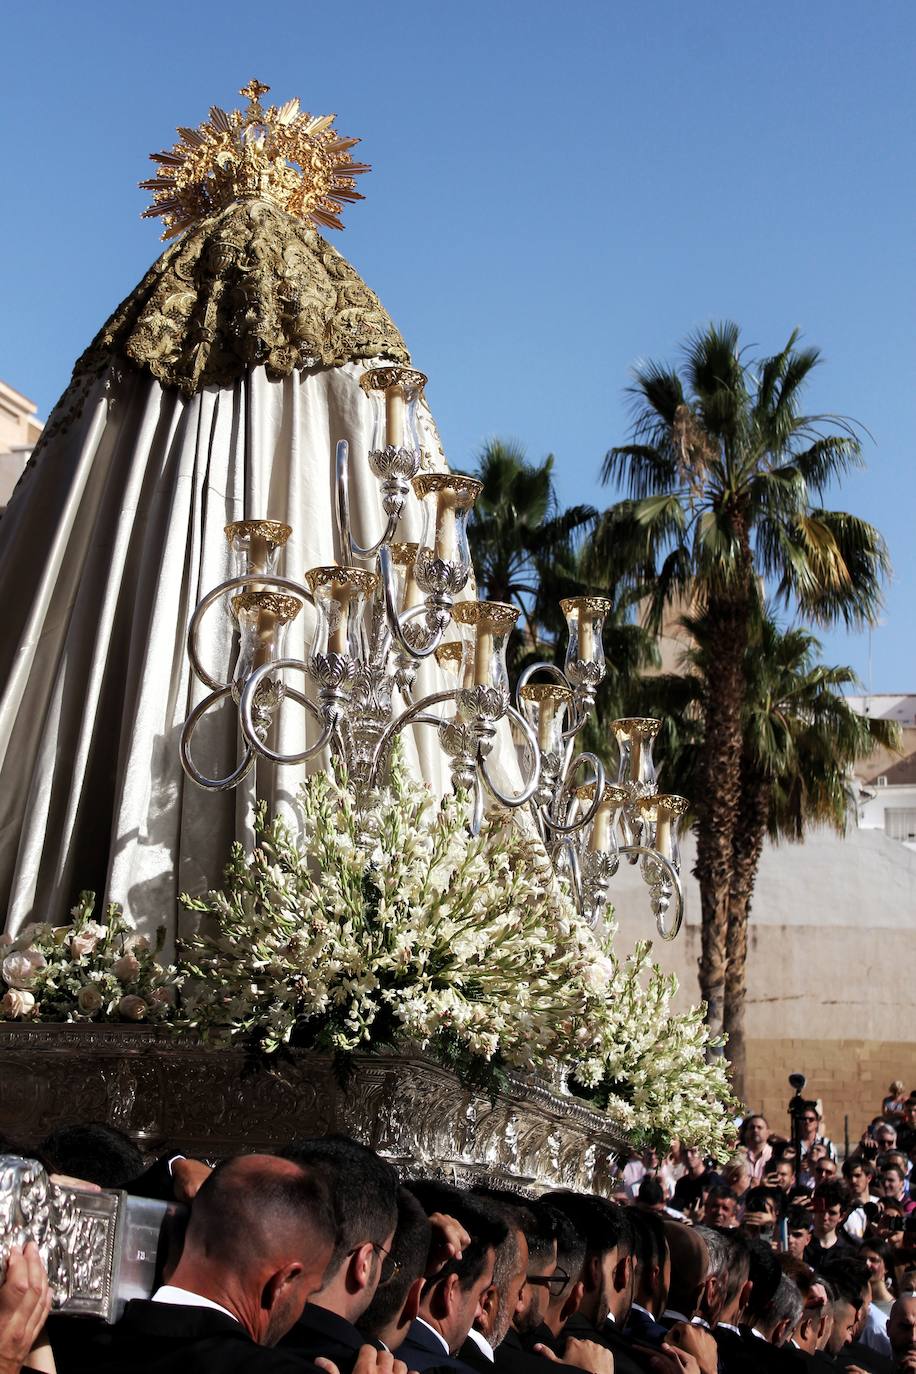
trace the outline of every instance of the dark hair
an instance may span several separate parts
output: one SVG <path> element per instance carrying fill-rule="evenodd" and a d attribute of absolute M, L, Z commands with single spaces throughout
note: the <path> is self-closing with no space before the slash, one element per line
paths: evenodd
<path fill-rule="evenodd" d="M 884 1281 L 888 1288 L 896 1294 L 897 1290 L 896 1281 L 896 1257 L 894 1249 L 880 1237 L 866 1234 L 860 1245 L 859 1254 L 863 1251 L 868 1250 L 876 1254 L 882 1260 L 885 1270 L 885 1277 Z"/>
<path fill-rule="evenodd" d="M 484 1272 L 489 1250 L 496 1251 L 509 1235 L 509 1228 L 488 1203 L 450 1185 L 430 1180 L 417 1180 L 409 1182 L 408 1186 L 428 1216 L 433 1212 L 440 1212 L 452 1217 L 462 1225 L 471 1238 L 470 1244 L 464 1247 L 461 1259 L 451 1259 L 427 1281 L 427 1290 L 437 1286 L 453 1273 L 457 1275 L 462 1289 L 467 1290 Z"/>
<path fill-rule="evenodd" d="M 737 1204 L 739 1200 L 737 1194 L 728 1185 L 724 1184 L 717 1184 L 710 1188 L 706 1196 L 706 1205 L 713 1201 L 730 1199 Z"/>
<path fill-rule="evenodd" d="M 640 1204 L 649 1207 L 655 1207 L 664 1201 L 664 1190 L 656 1178 L 647 1175 L 641 1180 L 637 1193 L 637 1199 Z"/>
<path fill-rule="evenodd" d="M 870 1278 L 867 1263 L 854 1255 L 823 1258 L 818 1267 L 820 1273 L 830 1281 L 838 1297 L 848 1302 L 856 1308 L 860 1308 L 870 1288 Z"/>
<path fill-rule="evenodd" d="M 837 1179 L 829 1179 L 815 1186 L 813 1196 L 815 1200 L 823 1201 L 827 1207 L 839 1206 L 845 1211 L 849 1206 L 852 1199 L 847 1184 Z"/>
<path fill-rule="evenodd" d="M 555 1229 L 557 1245 L 557 1268 L 569 1275 L 570 1283 L 574 1284 L 580 1276 L 586 1255 L 586 1244 L 584 1238 L 564 1211 L 554 1207 L 546 1200 L 539 1200 L 537 1205 L 540 1210 L 548 1214 Z M 566 1285 L 562 1292 L 566 1293 Z"/>
<path fill-rule="evenodd" d="M 739 1141 L 742 1145 L 745 1144 L 746 1128 L 751 1121 L 758 1120 L 762 1120 L 766 1124 L 766 1118 L 760 1113 L 752 1113 L 743 1119 L 739 1132 Z"/>
<path fill-rule="evenodd" d="M 195 1196 L 187 1232 L 187 1243 L 222 1265 L 244 1267 L 250 1259 L 263 1259 L 283 1228 L 293 1228 L 299 1233 L 334 1247 L 338 1232 L 336 1212 L 327 1180 L 316 1170 L 300 1165 L 296 1174 L 273 1167 L 273 1159 L 253 1168 L 250 1156 L 237 1156 L 218 1165 L 206 1179 Z"/>
<path fill-rule="evenodd" d="M 383 1245 L 395 1228 L 397 1216 L 397 1176 L 395 1170 L 371 1149 L 346 1136 L 332 1135 L 307 1139 L 290 1144 L 281 1153 L 281 1157 L 319 1171 L 328 1180 L 337 1216 L 338 1240 L 327 1273 L 333 1273 L 352 1250 L 362 1244 Z"/>
<path fill-rule="evenodd" d="M 114 1128 L 100 1123 L 61 1127 L 50 1133 L 40 1145 L 38 1153 L 48 1172 L 66 1174 L 106 1188 L 123 1188 L 142 1173 L 146 1167 L 139 1149 L 126 1135 Z"/>
<path fill-rule="evenodd" d="M 618 1249 L 631 1254 L 633 1247 L 633 1232 L 626 1209 L 604 1198 L 590 1194 L 580 1194 L 564 1190 L 548 1194 L 544 1200 L 565 1214 L 585 1241 L 587 1256 L 602 1256 Z"/>
<path fill-rule="evenodd" d="M 497 1205 L 497 1210 L 506 1208 L 506 1214 L 511 1216 L 513 1225 L 522 1231 L 528 1247 L 529 1262 L 534 1265 L 542 1264 L 552 1256 L 554 1242 L 556 1238 L 556 1215 L 535 1200 L 526 1198 L 508 1189 L 484 1185 L 475 1185 L 470 1192 L 475 1196 Z"/>
<path fill-rule="evenodd" d="M 851 1179 L 852 1172 L 857 1168 L 861 1168 L 869 1178 L 873 1178 L 875 1174 L 875 1167 L 872 1161 L 860 1154 L 851 1154 L 844 1162 L 842 1166 L 842 1173 L 844 1178 L 848 1180 Z"/>
<path fill-rule="evenodd" d="M 807 1208 L 801 1207 L 793 1207 L 788 1211 L 787 1222 L 788 1230 L 804 1228 L 810 1232 L 813 1226 L 813 1220 L 810 1212 Z"/>
<path fill-rule="evenodd" d="M 768 1243 L 756 1237 L 746 1237 L 746 1242 L 749 1254 L 749 1276 L 752 1286 L 746 1316 L 747 1323 L 753 1326 L 753 1319 L 762 1316 L 767 1307 L 776 1295 L 781 1275 L 781 1271 L 777 1255 Z"/>
<path fill-rule="evenodd" d="M 726 1262 L 719 1272 L 725 1275 L 725 1302 L 730 1303 L 749 1277 L 751 1259 L 749 1239 L 735 1229 L 710 1228 L 719 1236 L 726 1246 L 727 1254 Z"/>
<path fill-rule="evenodd" d="M 783 1195 L 780 1189 L 763 1185 L 759 1185 L 748 1190 L 744 1198 L 745 1213 L 766 1210 L 768 1202 L 775 1206 L 777 1217 L 782 1209 Z"/>
<path fill-rule="evenodd" d="M 656 1264 L 661 1266 L 668 1249 L 663 1220 L 656 1214 L 635 1206 L 628 1215 L 634 1235 L 634 1254 L 638 1274 Z"/>
<path fill-rule="evenodd" d="M 397 1223 L 389 1254 L 399 1268 L 387 1282 L 379 1284 L 369 1305 L 356 1322 L 359 1329 L 368 1336 L 377 1337 L 393 1319 L 401 1313 L 411 1287 L 425 1272 L 430 1248 L 431 1230 L 429 1219 L 418 1201 L 408 1189 L 400 1187 L 397 1194 Z"/>

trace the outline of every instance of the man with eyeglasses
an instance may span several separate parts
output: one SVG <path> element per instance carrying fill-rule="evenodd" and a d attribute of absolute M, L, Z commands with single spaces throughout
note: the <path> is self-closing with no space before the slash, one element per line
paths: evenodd
<path fill-rule="evenodd" d="M 809 1100 L 804 1102 L 801 1117 L 801 1153 L 799 1182 L 804 1186 L 810 1187 L 814 1181 L 811 1167 L 818 1158 L 826 1157 L 834 1161 L 838 1158 L 836 1149 L 832 1141 L 820 1132 L 822 1117 L 817 1102 Z"/>
<path fill-rule="evenodd" d="M 338 1228 L 337 1242 L 321 1287 L 308 1301 L 300 1318 L 282 1342 L 285 1347 L 312 1361 L 319 1357 L 331 1360 L 342 1374 L 351 1374 L 362 1346 L 369 1344 L 380 1350 L 380 1342 L 365 1337 L 355 1324 L 369 1306 L 380 1283 L 391 1277 L 394 1269 L 390 1254 L 397 1218 L 397 1176 L 394 1170 L 372 1150 L 345 1136 L 331 1136 L 305 1140 L 285 1149 L 284 1157 L 313 1170 L 326 1181 L 334 1204 Z"/>

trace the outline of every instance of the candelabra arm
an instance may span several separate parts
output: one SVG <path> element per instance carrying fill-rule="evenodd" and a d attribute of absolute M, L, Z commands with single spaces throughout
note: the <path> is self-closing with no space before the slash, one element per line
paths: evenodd
<path fill-rule="evenodd" d="M 679 932 L 683 919 L 685 904 L 683 885 L 678 871 L 670 861 L 657 851 L 646 846 L 632 845 L 619 848 L 619 854 L 630 858 L 632 863 L 642 854 L 664 870 L 676 898 L 674 914 L 671 925 L 666 924 L 666 908 L 659 909 L 656 913 L 656 923 L 659 936 L 666 941 L 674 940 Z"/>
<path fill-rule="evenodd" d="M 520 793 L 514 796 L 503 793 L 490 775 L 486 756 L 479 755 L 479 767 L 488 789 L 500 804 L 512 809 L 519 807 L 530 801 L 536 790 L 540 779 L 541 759 L 535 732 L 522 714 L 510 705 L 508 709 L 508 714 L 522 730 L 525 735 L 534 764 L 531 774 Z"/>
<path fill-rule="evenodd" d="M 190 751 L 192 737 L 203 715 L 231 692 L 231 685 L 223 685 L 214 690 L 195 707 L 184 724 L 181 734 L 179 752 L 181 764 L 187 776 L 200 786 L 212 790 L 228 790 L 238 785 L 248 773 L 255 760 L 255 753 L 246 740 L 245 752 L 241 761 L 233 772 L 225 778 L 213 779 L 200 773 L 193 761 Z"/>
<path fill-rule="evenodd" d="M 200 681 L 215 691 L 219 691 L 232 685 L 218 681 L 210 675 L 201 663 L 198 651 L 197 640 L 204 615 L 215 602 L 228 592 L 254 585 L 261 587 L 271 587 L 289 592 L 299 598 L 314 603 L 312 593 L 304 586 L 290 579 L 264 574 L 241 575 L 223 582 L 206 594 L 196 607 L 189 624 L 187 643 L 188 656 L 193 671 Z"/>
<path fill-rule="evenodd" d="M 375 556 L 383 545 L 387 544 L 393 539 L 397 529 L 399 518 L 397 514 L 390 515 L 385 531 L 375 543 L 365 548 L 353 539 L 350 518 L 349 495 L 349 450 L 348 441 L 342 440 L 336 444 L 336 499 L 337 521 L 343 561 L 348 562 L 352 556 L 367 557 Z"/>
<path fill-rule="evenodd" d="M 373 787 L 378 785 L 379 773 L 390 745 L 397 734 L 410 724 L 441 724 L 441 719 L 424 714 L 428 708 L 442 702 L 448 701 L 455 702 L 457 698 L 457 692 L 453 690 L 427 695 L 409 707 L 386 729 L 377 742 L 372 758 L 368 786 Z"/>
<path fill-rule="evenodd" d="M 308 673 L 308 667 L 302 660 L 282 659 L 271 663 L 265 663 L 249 675 L 239 701 L 239 717 L 243 734 L 248 745 L 260 756 L 274 763 L 284 765 L 302 762 L 313 757 L 328 745 L 337 727 L 337 717 L 325 721 L 320 710 L 301 693 L 288 688 L 284 693 L 306 708 L 317 719 L 323 722 L 322 734 L 314 745 L 297 754 L 283 755 L 272 750 L 259 738 L 253 715 L 257 690 L 262 680 L 269 674 L 274 674 L 286 668 L 296 668 Z"/>
<path fill-rule="evenodd" d="M 428 644 L 421 648 L 411 644 L 404 635 L 403 628 L 396 606 L 395 589 L 390 550 L 385 543 L 378 550 L 379 567 L 385 600 L 386 614 L 389 627 L 399 646 L 407 653 L 417 660 L 429 658 L 441 644 L 446 626 L 435 632 Z M 418 618 L 425 608 L 421 606 L 413 609 L 405 615 L 405 620 Z"/>
<path fill-rule="evenodd" d="M 562 823 L 552 819 L 544 807 L 543 814 L 545 824 L 550 830 L 559 834 L 572 834 L 591 822 L 596 814 L 605 790 L 606 778 L 604 767 L 597 755 L 586 751 L 576 756 L 569 769 L 559 800 L 569 791 L 569 779 L 574 777 L 583 761 L 594 764 L 595 773 L 594 786 L 595 790 L 593 798 L 584 814 L 578 817 L 572 823 Z"/>
<path fill-rule="evenodd" d="M 484 796 L 479 777 L 475 775 L 472 811 L 470 821 L 470 832 L 475 839 L 479 834 L 482 828 L 484 816 Z"/>

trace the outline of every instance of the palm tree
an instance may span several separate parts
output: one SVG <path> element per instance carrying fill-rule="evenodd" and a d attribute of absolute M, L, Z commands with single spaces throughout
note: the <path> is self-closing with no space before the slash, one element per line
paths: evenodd
<path fill-rule="evenodd" d="M 697 876 L 700 882 L 702 917 L 701 989 L 713 1031 L 723 1028 L 728 953 L 727 940 L 736 841 L 742 803 L 743 714 L 747 692 L 746 658 L 751 626 L 760 612 L 762 583 L 770 583 L 778 603 L 792 607 L 817 623 L 873 624 L 889 563 L 882 537 L 872 526 L 854 516 L 816 506 L 829 484 L 861 458 L 856 428 L 840 417 L 803 414 L 800 394 L 820 357 L 816 348 L 797 349 L 797 330 L 781 352 L 755 362 L 743 356 L 736 324 L 711 325 L 687 340 L 682 371 L 652 361 L 637 365 L 631 390 L 635 408 L 632 441 L 607 453 L 601 478 L 623 482 L 629 495 L 599 518 L 591 539 L 587 565 L 591 571 L 628 569 L 633 585 L 648 598 L 648 625 L 659 630 L 667 607 L 690 599 L 705 623 L 708 642 L 702 705 L 704 747 L 696 778 Z M 823 432 L 829 422 L 838 432 Z"/>
<path fill-rule="evenodd" d="M 469 523 L 469 537 L 479 594 L 486 599 L 516 604 L 522 613 L 523 635 L 514 634 L 510 646 L 510 661 L 514 669 L 526 647 L 541 657 L 553 642 L 553 626 L 546 624 L 544 614 L 549 587 L 576 584 L 576 540 L 595 519 L 595 509 L 581 504 L 561 511 L 554 486 L 552 454 L 538 464 L 529 462 L 520 444 L 497 439 L 487 444 L 480 455 L 476 475 L 484 484 Z M 560 591 L 558 595 L 570 595 L 574 591 Z"/>
<path fill-rule="evenodd" d="M 850 806 L 850 769 L 879 745 L 894 748 L 899 744 L 899 730 L 895 723 L 863 717 L 850 707 L 842 692 L 859 685 L 851 668 L 820 663 L 820 643 L 810 631 L 799 627 L 782 630 L 773 616 L 765 613 L 752 628 L 744 665 L 746 693 L 743 714 L 740 797 L 733 842 L 726 949 L 724 1023 L 735 1091 L 742 1096 L 746 1066 L 745 1021 L 747 934 L 754 888 L 765 839 L 802 841 L 809 824 L 829 824 L 841 834 L 846 830 Z M 685 715 L 701 725 L 677 757 L 683 784 L 690 787 L 698 771 L 703 749 L 701 709 L 710 665 L 708 628 L 701 617 L 681 620 L 693 642 L 686 656 L 688 672 L 677 688 L 684 706 L 689 702 L 692 685 L 693 707 Z"/>

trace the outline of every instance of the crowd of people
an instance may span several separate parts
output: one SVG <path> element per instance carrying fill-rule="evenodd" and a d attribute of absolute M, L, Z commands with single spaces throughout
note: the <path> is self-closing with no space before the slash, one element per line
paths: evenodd
<path fill-rule="evenodd" d="M 916 1373 L 916 1185 L 910 1196 L 910 1176 L 916 1153 L 916 1097 L 893 1085 L 891 1099 L 840 1167 L 816 1102 L 804 1102 L 796 1143 L 773 1134 L 761 1115 L 744 1119 L 735 1156 L 721 1168 L 689 1146 L 661 1157 L 649 1148 L 624 1164 L 613 1198 L 558 1190 L 533 1198 L 484 1180 L 466 1188 L 437 1179 L 400 1179 L 391 1164 L 362 1144 L 343 1136 L 304 1139 L 275 1154 L 245 1154 L 212 1165 L 173 1154 L 147 1169 L 133 1144 L 106 1127 L 75 1127 L 50 1136 L 39 1152 L 46 1167 L 59 1176 L 185 1202 L 183 1220 L 160 1245 L 158 1285 L 148 1298 L 132 1300 L 114 1325 L 49 1312 L 47 1279 L 35 1246 L 11 1251 L 0 1291 L 0 1374 L 58 1370 L 64 1374 L 358 1374 L 542 1374 L 635 1374 L 734 1374 L 835 1369 Z"/>

